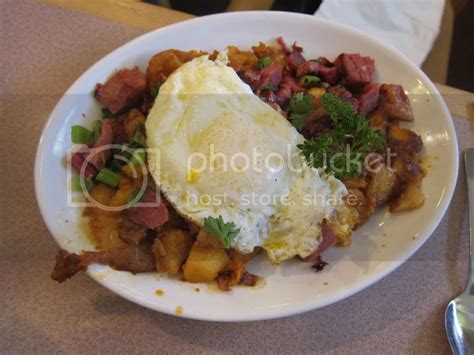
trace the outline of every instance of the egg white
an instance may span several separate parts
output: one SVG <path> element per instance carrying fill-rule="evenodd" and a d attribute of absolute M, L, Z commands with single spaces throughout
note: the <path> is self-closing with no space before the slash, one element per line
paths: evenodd
<path fill-rule="evenodd" d="M 253 93 L 250 87 L 243 82 L 232 68 L 228 67 L 226 54 L 221 52 L 217 60 L 212 61 L 206 56 L 202 56 L 181 66 L 163 84 L 146 121 L 147 146 L 157 154 L 149 154 L 149 169 L 157 185 L 182 216 L 200 225 L 206 217 L 221 215 L 226 222 L 234 222 L 240 231 L 231 246 L 243 253 L 249 253 L 257 246 L 263 246 L 271 260 L 276 263 L 297 255 L 305 257 L 315 250 L 321 242 L 321 221 L 332 214 L 336 206 L 331 202 L 347 193 L 343 183 L 331 176 L 321 176 L 318 170 L 307 167 L 298 152 L 297 145 L 304 139 L 287 120 Z M 315 200 L 310 200 L 307 196 L 320 196 Z"/>

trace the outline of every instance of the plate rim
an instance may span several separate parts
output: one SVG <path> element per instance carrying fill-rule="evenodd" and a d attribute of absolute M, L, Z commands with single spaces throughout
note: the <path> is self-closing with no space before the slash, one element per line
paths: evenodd
<path fill-rule="evenodd" d="M 307 304 L 301 305 L 293 304 L 289 307 L 281 307 L 275 308 L 270 312 L 262 312 L 248 313 L 244 317 L 220 316 L 205 316 L 186 312 L 178 317 L 208 321 L 231 322 L 251 321 L 281 318 L 303 313 L 328 306 L 347 298 L 369 287 L 394 271 L 410 259 L 431 236 L 442 220 L 452 200 L 458 179 L 459 169 L 459 146 L 457 136 L 452 117 L 443 98 L 434 84 L 419 67 L 397 49 L 355 28 L 311 15 L 278 11 L 240 11 L 238 12 L 216 14 L 194 18 L 166 26 L 143 34 L 123 44 L 98 60 L 80 75 L 64 93 L 51 112 L 42 130 L 35 155 L 34 178 L 35 194 L 40 213 L 52 237 L 58 243 L 57 237 L 52 233 L 52 221 L 47 218 L 46 213 L 47 206 L 41 192 L 41 184 L 43 172 L 41 163 L 45 155 L 46 134 L 53 123 L 53 119 L 66 101 L 66 96 L 73 93 L 82 80 L 91 72 L 103 66 L 123 48 L 139 42 L 146 42 L 148 38 L 163 32 L 171 32 L 177 28 L 196 25 L 201 22 L 225 20 L 227 18 L 236 18 L 244 16 L 268 16 L 286 18 L 302 19 L 320 22 L 324 25 L 348 31 L 365 40 L 396 56 L 419 75 L 430 92 L 436 96 L 444 117 L 450 117 L 445 122 L 449 131 L 454 149 L 453 155 L 454 173 L 446 188 L 446 192 L 437 211 L 436 223 L 429 225 L 423 234 L 427 235 L 422 240 L 407 251 L 403 260 L 392 261 L 381 271 L 377 272 L 368 280 L 344 292 L 339 295 L 317 305 Z M 102 286 L 127 300 L 152 310 L 175 316 L 174 310 L 149 301 L 129 292 L 125 289 L 103 279 L 88 268 L 87 274 Z"/>

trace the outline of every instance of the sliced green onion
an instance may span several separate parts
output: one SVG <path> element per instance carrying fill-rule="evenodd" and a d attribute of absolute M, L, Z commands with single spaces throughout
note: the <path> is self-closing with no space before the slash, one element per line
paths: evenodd
<path fill-rule="evenodd" d="M 112 116 L 112 112 L 107 108 L 102 108 L 102 114 L 103 118 L 107 118 Z"/>
<path fill-rule="evenodd" d="M 94 140 L 94 142 L 97 141 L 97 140 L 101 133 L 102 121 L 100 120 L 95 120 L 93 123 L 92 129 Z"/>
<path fill-rule="evenodd" d="M 266 56 L 266 57 L 259 58 L 258 63 L 259 61 L 259 67 L 262 69 L 266 67 L 271 64 L 272 64 L 272 60 L 271 57 Z"/>
<path fill-rule="evenodd" d="M 73 144 L 90 144 L 94 143 L 94 136 L 93 132 L 92 132 L 86 128 L 80 125 L 76 125 L 71 127 L 71 140 Z"/>
<path fill-rule="evenodd" d="M 301 133 L 304 127 L 306 122 L 306 118 L 308 115 L 307 113 L 301 114 L 293 113 L 289 117 L 293 126 L 297 129 L 297 131 Z"/>
<path fill-rule="evenodd" d="M 121 176 L 115 172 L 107 168 L 103 168 L 98 174 L 95 179 L 100 182 L 104 183 L 110 186 L 114 187 L 118 186 L 119 182 L 120 182 Z"/>
<path fill-rule="evenodd" d="M 315 84 L 320 82 L 321 80 L 319 77 L 311 75 L 307 75 L 303 76 L 303 83 L 305 87 L 313 86 Z"/>
<path fill-rule="evenodd" d="M 162 83 L 160 83 L 162 82 L 158 83 L 154 86 L 152 87 L 150 91 L 150 95 L 155 99 L 158 96 L 160 88 L 161 88 Z"/>
<path fill-rule="evenodd" d="M 133 165 L 140 165 L 145 163 L 146 161 L 146 153 L 145 149 L 135 149 L 133 153 L 132 154 L 130 161 Z"/>
<path fill-rule="evenodd" d="M 279 88 L 275 85 L 270 83 L 267 84 L 262 87 L 262 90 L 266 90 L 275 91 Z"/>
<path fill-rule="evenodd" d="M 87 191 L 88 191 L 95 185 L 94 181 L 88 181 L 83 178 L 79 175 L 75 175 L 71 177 L 71 188 L 72 192 L 80 192 L 84 193 L 86 191 L 83 191 L 81 184 L 81 180 L 82 180 Z"/>

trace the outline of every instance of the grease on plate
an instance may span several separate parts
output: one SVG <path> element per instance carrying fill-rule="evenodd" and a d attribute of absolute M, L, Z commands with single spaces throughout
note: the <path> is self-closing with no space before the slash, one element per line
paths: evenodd
<path fill-rule="evenodd" d="M 160 297 L 164 295 L 164 291 L 160 289 L 159 289 L 155 291 L 155 295 Z"/>
<path fill-rule="evenodd" d="M 182 315 L 183 313 L 183 307 L 181 306 L 177 306 L 175 310 L 176 315 Z"/>

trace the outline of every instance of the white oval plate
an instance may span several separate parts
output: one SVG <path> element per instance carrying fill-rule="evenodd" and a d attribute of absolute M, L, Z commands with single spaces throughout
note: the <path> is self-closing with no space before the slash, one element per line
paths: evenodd
<path fill-rule="evenodd" d="M 281 35 L 289 43 L 296 41 L 304 48 L 306 59 L 322 55 L 332 59 L 341 52 L 356 52 L 375 58 L 378 82 L 401 83 L 409 94 L 416 120 L 410 127 L 422 136 L 430 166 L 422 185 L 427 200 L 422 208 L 407 213 L 389 214 L 385 209 L 373 216 L 368 223 L 354 233 L 352 246 L 345 248 L 333 248 L 323 256 L 330 263 L 322 272 L 316 273 L 307 264 L 296 261 L 285 262 L 279 267 L 274 267 L 261 256 L 249 266 L 249 271 L 264 277 L 265 284 L 255 288 L 236 287 L 229 293 L 217 292 L 213 286 L 191 284 L 152 273 L 133 275 L 127 272 L 115 271 L 106 266 L 92 265 L 88 271 L 90 276 L 112 291 L 133 302 L 164 313 L 175 314 L 178 306 L 183 308 L 182 316 L 196 319 L 222 321 L 237 321 L 266 319 L 292 315 L 325 306 L 343 299 L 367 287 L 391 272 L 411 256 L 429 237 L 437 226 L 445 212 L 451 199 L 457 178 L 458 166 L 458 152 L 456 135 L 448 110 L 434 85 L 417 67 L 397 51 L 353 29 L 305 15 L 275 12 L 249 12 L 222 14 L 199 18 L 177 24 L 143 35 L 109 54 L 84 73 L 71 87 L 57 105 L 45 126 L 37 151 L 35 171 L 35 188 L 41 212 L 50 231 L 61 247 L 74 252 L 92 248 L 81 226 L 80 209 L 68 207 L 65 157 L 70 145 L 70 127 L 75 124 L 89 124 L 100 115 L 100 110 L 91 93 L 96 83 L 105 81 L 116 69 L 138 65 L 144 70 L 149 59 L 154 53 L 169 48 L 214 50 L 233 44 L 246 49 L 260 41 L 271 42 Z M 164 290 L 164 295 L 159 297 L 154 293 L 158 289 Z"/>

